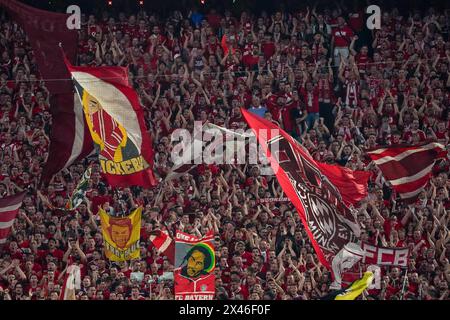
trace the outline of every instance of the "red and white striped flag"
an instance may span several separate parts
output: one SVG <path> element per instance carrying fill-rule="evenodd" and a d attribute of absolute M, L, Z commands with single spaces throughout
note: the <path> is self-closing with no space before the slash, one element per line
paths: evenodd
<path fill-rule="evenodd" d="M 81 276 L 80 267 L 77 265 L 71 264 L 73 265 L 68 266 L 67 268 L 65 277 L 63 285 L 60 296 L 60 300 L 76 300 L 76 290 L 80 290 L 81 286 Z"/>
<path fill-rule="evenodd" d="M 152 232 L 149 238 L 152 243 L 157 249 L 159 253 L 165 255 L 168 259 L 171 264 L 174 264 L 175 247 L 175 243 L 171 237 L 166 232 L 159 230 L 157 230 Z"/>
<path fill-rule="evenodd" d="M 402 200 L 409 202 L 414 202 L 417 198 L 418 194 L 425 188 L 431 176 L 433 167 L 437 158 L 445 156 L 445 149 L 443 145 L 435 142 L 426 142 L 415 146 L 396 146 L 383 148 L 373 149 L 367 152 L 368 156 L 371 158 L 381 171 L 385 179 L 390 182 L 394 190 L 398 193 Z"/>
<path fill-rule="evenodd" d="M 5 244 L 8 237 L 15 219 L 20 208 L 22 204 L 22 201 L 26 193 L 24 192 L 18 194 L 0 199 L 0 245 Z"/>

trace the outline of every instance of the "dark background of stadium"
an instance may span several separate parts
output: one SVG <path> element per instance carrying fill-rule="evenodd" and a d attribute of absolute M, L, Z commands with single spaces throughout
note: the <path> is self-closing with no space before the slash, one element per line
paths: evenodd
<path fill-rule="evenodd" d="M 175 10 L 185 11 L 197 4 L 199 11 L 206 12 L 213 8 L 219 11 L 227 9 L 236 14 L 244 10 L 257 13 L 264 11 L 272 11 L 281 8 L 288 8 L 291 10 L 295 10 L 299 8 L 312 7 L 317 2 L 319 8 L 329 6 L 331 2 L 337 2 L 342 3 L 351 8 L 355 6 L 359 8 L 366 7 L 368 3 L 378 5 L 382 8 L 389 9 L 396 6 L 400 11 L 408 11 L 412 8 L 423 9 L 433 6 L 444 8 L 448 6 L 449 2 L 444 0 L 383 0 L 379 1 L 353 0 L 334 1 L 326 0 L 305 1 L 293 0 L 205 0 L 203 5 L 199 0 L 166 0 L 162 1 L 148 0 L 143 0 L 143 6 L 144 10 L 157 13 L 164 16 L 169 12 Z M 109 0 L 50 0 L 46 1 L 34 0 L 23 0 L 24 3 L 46 10 L 63 12 L 71 4 L 79 5 L 84 13 L 96 13 L 101 12 L 106 9 L 109 11 L 118 12 L 122 11 L 126 13 L 135 12 L 140 6 L 140 0 L 111 0 L 113 5 L 108 5 Z"/>

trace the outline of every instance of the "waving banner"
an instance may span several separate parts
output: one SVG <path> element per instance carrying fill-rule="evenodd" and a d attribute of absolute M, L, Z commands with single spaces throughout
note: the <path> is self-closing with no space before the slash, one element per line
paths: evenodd
<path fill-rule="evenodd" d="M 22 204 L 23 199 L 27 192 L 22 192 L 15 195 L 5 197 L 0 199 L 0 246 L 6 243 L 8 237 L 11 232 L 11 228 Z"/>
<path fill-rule="evenodd" d="M 385 179 L 391 183 L 393 189 L 399 194 L 401 199 L 407 203 L 412 203 L 416 201 L 420 193 L 426 186 L 432 175 L 432 170 L 435 163 L 438 158 L 445 158 L 447 153 L 443 145 L 435 142 L 425 142 L 414 146 L 406 145 L 402 145 L 386 147 L 382 147 L 370 150 L 366 153 L 374 162 L 382 172 Z"/>
<path fill-rule="evenodd" d="M 284 192 L 296 207 L 297 211 L 321 263 L 330 269 L 334 256 L 349 242 L 357 243 L 360 230 L 355 218 L 356 214 L 352 205 L 367 196 L 367 181 L 370 173 L 358 171 L 352 171 L 346 168 L 316 162 L 302 146 L 288 134 L 272 123 L 245 110 L 241 109 L 243 115 L 257 137 L 260 144 L 265 151 L 278 180 Z"/>
<path fill-rule="evenodd" d="M 175 244 L 173 240 L 170 236 L 167 231 L 157 230 L 155 230 L 150 233 L 149 239 L 154 247 L 156 247 L 157 251 L 161 254 L 167 257 L 170 263 L 174 265 L 175 245 Z"/>
<path fill-rule="evenodd" d="M 409 248 L 393 248 L 377 247 L 364 242 L 360 245 L 364 252 L 363 263 L 376 265 L 383 266 L 392 266 L 407 267 L 409 256 Z"/>
<path fill-rule="evenodd" d="M 112 261 L 122 261 L 140 258 L 140 248 L 139 243 L 140 237 L 141 219 L 142 207 L 139 207 L 132 212 L 129 216 L 121 218 L 110 217 L 104 210 L 100 208 L 99 211 L 104 242 L 105 254 L 108 259 Z"/>
<path fill-rule="evenodd" d="M 50 111 L 52 115 L 52 126 L 50 136 L 49 154 L 41 176 L 41 182 L 48 183 L 54 174 L 89 155 L 93 149 L 92 140 L 83 119 L 82 112 L 78 112 L 77 103 L 78 98 L 74 99 L 73 88 L 70 81 L 54 81 L 58 79 L 69 79 L 70 75 L 64 63 L 62 51 L 58 50 L 58 43 L 63 44 L 69 60 L 76 61 L 78 37 L 78 31 L 74 29 L 70 30 L 66 27 L 70 14 L 52 12 L 35 8 L 15 0 L 0 0 L 0 6 L 8 12 L 18 24 L 23 28 L 32 47 L 35 60 L 39 69 L 38 77 L 43 80 L 50 79 L 45 83 L 50 93 Z"/>
<path fill-rule="evenodd" d="M 215 252 L 213 242 L 214 239 L 212 231 L 204 237 L 200 239 L 192 235 L 177 231 L 175 239 L 176 240 L 175 251 L 175 269 L 174 273 L 175 283 L 175 299 L 180 300 L 212 300 L 215 295 L 215 276 L 213 272 L 215 268 Z"/>
<path fill-rule="evenodd" d="M 84 200 L 85 202 L 85 197 L 87 190 L 89 187 L 89 180 L 91 175 L 92 169 L 90 166 L 84 173 L 77 186 L 75 189 L 66 205 L 65 209 L 68 210 L 73 210 L 77 208 Z"/>
<path fill-rule="evenodd" d="M 74 67 L 66 60 L 67 66 L 74 80 L 76 91 L 81 101 L 85 119 L 98 153 L 102 172 L 111 186 L 119 187 L 137 186 L 150 187 L 157 185 L 153 174 L 153 157 L 152 142 L 145 125 L 143 112 L 137 94 L 129 84 L 127 68 L 117 67 Z"/>

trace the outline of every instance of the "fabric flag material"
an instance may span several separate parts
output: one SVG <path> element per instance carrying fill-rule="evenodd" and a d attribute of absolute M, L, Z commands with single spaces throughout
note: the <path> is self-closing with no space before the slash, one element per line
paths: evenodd
<path fill-rule="evenodd" d="M 183 146 L 181 140 L 179 145 L 181 149 L 176 145 L 175 149 L 179 151 L 179 154 L 175 153 L 178 157 L 170 171 L 165 178 L 164 181 L 169 181 L 180 178 L 185 174 L 196 168 L 200 164 L 205 163 L 205 159 L 203 158 L 204 150 L 213 144 L 211 135 L 207 132 L 203 131 L 210 129 L 210 125 L 198 125 L 194 124 L 193 141 L 188 144 Z M 209 163 L 220 161 L 219 157 L 209 160 Z"/>
<path fill-rule="evenodd" d="M 80 181 L 69 199 L 64 207 L 58 207 L 54 206 L 46 196 L 40 193 L 38 193 L 44 203 L 49 209 L 53 210 L 70 211 L 74 210 L 85 200 L 85 196 L 89 185 L 89 181 L 91 174 L 92 169 L 90 166 L 84 173 Z"/>
<path fill-rule="evenodd" d="M 76 300 L 76 290 L 80 290 L 81 288 L 81 274 L 80 267 L 77 265 L 71 264 L 73 265 L 68 266 L 65 277 L 62 289 L 61 291 L 60 300 Z"/>
<path fill-rule="evenodd" d="M 140 233 L 141 223 L 142 207 L 138 207 L 128 217 L 118 218 L 109 216 L 104 210 L 100 208 L 99 211 L 104 242 L 105 256 L 111 261 L 122 261 L 140 258 Z"/>
<path fill-rule="evenodd" d="M 362 262 L 368 264 L 372 264 L 380 266 L 390 266 L 407 267 L 410 251 L 408 247 L 393 248 L 377 247 L 369 244 L 365 242 L 361 243 L 361 247 L 364 252 L 364 257 Z"/>
<path fill-rule="evenodd" d="M 149 238 L 152 243 L 157 249 L 159 253 L 167 257 L 170 263 L 174 265 L 175 257 L 175 243 L 171 237 L 167 234 L 167 232 L 159 230 L 155 230 L 150 234 Z"/>
<path fill-rule="evenodd" d="M 212 300 L 215 295 L 215 278 L 214 271 L 216 262 L 215 259 L 215 252 L 213 243 L 214 237 L 213 233 L 209 232 L 205 237 L 199 238 L 192 235 L 177 231 L 175 239 L 176 240 L 175 263 L 174 277 L 175 283 L 175 300 Z"/>
<path fill-rule="evenodd" d="M 426 187 L 431 176 L 433 167 L 437 158 L 441 157 L 445 157 L 446 153 L 443 145 L 435 142 L 425 142 L 421 144 L 413 146 L 404 146 L 404 145 L 373 149 L 367 151 L 367 154 L 374 162 L 381 171 L 385 179 L 391 184 L 393 189 L 398 193 L 401 199 L 408 203 L 411 203 L 416 201 L 420 192 Z"/>
<path fill-rule="evenodd" d="M 153 187 L 156 183 L 153 173 L 153 156 L 152 141 L 145 125 L 143 112 L 137 94 L 129 84 L 128 69 L 121 67 L 79 67 L 73 66 L 66 60 L 67 66 L 75 82 L 75 89 L 81 101 L 86 122 L 99 155 L 99 159 L 102 172 L 111 186 L 120 187 L 136 186 Z"/>
<path fill-rule="evenodd" d="M 347 289 L 337 290 L 322 298 L 322 300 L 354 300 L 362 294 L 364 290 L 366 290 L 372 283 L 374 278 L 374 274 L 370 271 L 366 271 L 361 279 L 357 280 L 351 284 Z"/>
<path fill-rule="evenodd" d="M 201 154 L 197 155 L 193 160 L 192 156 L 194 153 L 194 144 L 202 141 L 195 141 L 188 146 L 188 151 L 184 153 L 179 162 L 174 165 L 168 173 L 164 180 L 167 182 L 172 180 L 181 178 L 185 174 L 196 168 L 198 164 L 202 162 Z"/>
<path fill-rule="evenodd" d="M 67 167 L 76 161 L 82 159 L 91 153 L 93 148 L 88 129 L 84 124 L 83 115 L 77 111 L 74 101 L 73 87 L 70 80 L 70 75 L 64 63 L 62 52 L 58 49 L 58 44 L 62 43 L 70 60 L 75 62 L 78 42 L 78 31 L 67 29 L 67 22 L 69 15 L 37 9 L 14 0 L 0 0 L 0 6 L 4 8 L 25 31 L 32 47 L 40 73 L 40 78 L 44 80 L 51 95 L 50 100 L 51 104 L 50 111 L 52 115 L 52 127 L 50 135 L 50 143 L 48 159 L 41 176 L 41 182 L 48 183 L 54 174 Z"/>
<path fill-rule="evenodd" d="M 302 222 L 321 263 L 329 269 L 335 255 L 349 242 L 356 242 L 360 234 L 360 230 L 356 220 L 356 211 L 351 205 L 367 196 L 367 181 L 370 173 L 355 172 L 348 169 L 316 162 L 300 144 L 288 134 L 271 122 L 250 113 L 244 109 L 240 109 L 249 125 L 255 133 L 261 146 L 265 151 L 278 180 L 284 192 L 290 199 L 299 213 Z"/>
<path fill-rule="evenodd" d="M 338 290 L 342 288 L 342 283 L 343 273 L 353 267 L 357 263 L 364 257 L 364 252 L 358 244 L 354 243 L 347 243 L 342 249 L 334 258 L 332 262 L 332 268 L 334 277 L 334 281 L 329 288 L 333 289 Z"/>
<path fill-rule="evenodd" d="M 6 197 L 0 199 L 0 245 L 5 243 L 11 231 L 11 228 L 18 213 L 20 207 L 21 207 L 23 199 L 25 195 L 25 191 L 21 193 Z"/>
<path fill-rule="evenodd" d="M 89 180 L 91 175 L 92 169 L 90 166 L 84 173 L 76 188 L 75 189 L 66 205 L 66 210 L 73 210 L 77 208 L 85 199 L 85 197 L 87 190 L 89 186 Z"/>

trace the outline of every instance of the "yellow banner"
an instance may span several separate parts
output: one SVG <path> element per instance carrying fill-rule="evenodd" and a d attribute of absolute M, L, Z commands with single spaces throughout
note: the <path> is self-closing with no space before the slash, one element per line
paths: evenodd
<path fill-rule="evenodd" d="M 361 295 L 363 291 L 367 289 L 373 281 L 374 275 L 371 271 L 366 271 L 361 279 L 360 279 L 356 281 L 348 288 L 342 293 L 336 296 L 335 300 L 354 300 L 359 296 Z"/>
<path fill-rule="evenodd" d="M 139 207 L 132 212 L 129 216 L 121 218 L 110 217 L 103 209 L 99 210 L 100 217 L 104 242 L 104 248 L 106 257 L 112 261 L 122 261 L 140 258 L 140 249 L 139 245 L 140 235 L 141 221 L 142 207 Z"/>

